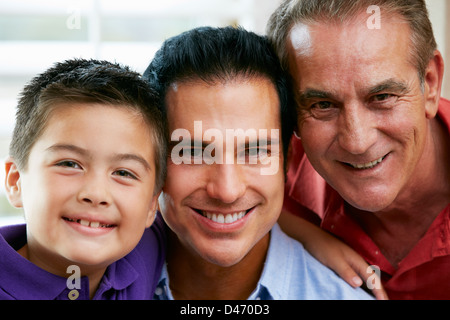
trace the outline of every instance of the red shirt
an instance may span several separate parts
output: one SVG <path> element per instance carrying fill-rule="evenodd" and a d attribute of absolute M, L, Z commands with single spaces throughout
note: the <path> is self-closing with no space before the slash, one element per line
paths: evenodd
<path fill-rule="evenodd" d="M 383 255 L 377 246 L 358 224 L 354 219 L 347 215 L 344 209 L 344 201 L 335 190 L 330 187 L 313 168 L 306 156 L 301 145 L 301 139 L 292 138 L 292 156 L 289 167 L 285 192 L 284 209 L 315 223 L 320 224 L 322 228 L 336 235 L 358 252 L 369 264 L 378 266 L 381 271 L 383 285 L 390 299 L 450 299 L 450 204 L 440 213 L 424 236 L 398 265 L 396 270 Z M 448 130 L 450 140 L 450 101 L 442 98 L 439 106 L 438 117 L 444 124 Z"/>

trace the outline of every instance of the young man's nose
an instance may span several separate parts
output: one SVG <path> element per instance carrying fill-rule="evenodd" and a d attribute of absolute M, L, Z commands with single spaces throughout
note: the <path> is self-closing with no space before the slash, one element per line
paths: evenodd
<path fill-rule="evenodd" d="M 242 170 L 242 165 L 236 164 L 215 164 L 210 167 L 207 185 L 206 188 L 208 196 L 219 200 L 225 203 L 232 203 L 244 195 L 246 188 L 245 181 Z"/>
<path fill-rule="evenodd" d="M 375 127 L 374 115 L 362 105 L 346 106 L 339 116 L 338 127 L 338 142 L 341 148 L 352 154 L 356 155 L 365 153 L 376 142 L 377 136 L 377 131 Z"/>

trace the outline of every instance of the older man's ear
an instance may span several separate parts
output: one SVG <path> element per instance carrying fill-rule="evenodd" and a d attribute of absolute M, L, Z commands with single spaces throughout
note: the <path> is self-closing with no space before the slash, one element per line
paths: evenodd
<path fill-rule="evenodd" d="M 437 114 L 441 92 L 444 70 L 444 61 L 441 54 L 438 50 L 435 50 L 433 58 L 431 59 L 425 72 L 424 82 L 424 86 L 425 108 L 427 118 L 430 119 L 434 118 Z"/>

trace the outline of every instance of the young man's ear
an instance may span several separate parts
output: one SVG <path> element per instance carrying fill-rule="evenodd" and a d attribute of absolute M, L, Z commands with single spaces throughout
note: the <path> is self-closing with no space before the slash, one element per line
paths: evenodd
<path fill-rule="evenodd" d="M 5 183 L 6 195 L 11 205 L 17 208 L 21 208 L 23 206 L 21 194 L 21 184 L 20 173 L 13 159 L 9 157 L 5 162 L 5 172 L 6 170 Z"/>
<path fill-rule="evenodd" d="M 146 223 L 146 228 L 148 228 L 152 225 L 154 221 L 156 216 L 156 212 L 159 208 L 158 199 L 161 193 L 160 191 L 158 194 L 153 196 L 150 210 L 148 214 L 147 220 Z"/>
<path fill-rule="evenodd" d="M 433 57 L 430 61 L 426 70 L 425 75 L 425 108 L 426 116 L 429 120 L 435 117 L 438 110 L 439 103 L 441 95 L 441 89 L 443 80 L 444 68 L 444 62 L 441 53 L 437 50 L 436 50 Z"/>

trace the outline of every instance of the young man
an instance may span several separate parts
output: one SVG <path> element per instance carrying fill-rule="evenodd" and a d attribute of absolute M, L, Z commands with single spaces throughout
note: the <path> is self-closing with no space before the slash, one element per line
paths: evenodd
<path fill-rule="evenodd" d="M 450 299 L 450 102 L 440 97 L 444 66 L 441 55 L 437 49 L 424 0 L 347 0 L 339 1 L 289 0 L 283 2 L 271 18 L 268 27 L 269 38 L 275 46 L 284 67 L 290 71 L 294 84 L 294 93 L 299 110 L 298 133 L 301 139 L 293 139 L 293 155 L 288 174 L 284 209 L 292 214 L 283 215 L 285 230 L 299 239 L 324 262 L 341 272 L 346 279 L 356 275 L 345 267 L 354 265 L 354 260 L 337 267 L 330 261 L 339 258 L 336 249 L 326 255 L 327 248 L 335 248 L 327 244 L 321 245 L 315 237 L 305 237 L 311 234 L 312 227 L 301 228 L 305 223 L 293 215 L 299 215 L 320 223 L 321 227 L 342 239 L 359 253 L 367 262 L 380 270 L 383 284 L 391 299 Z M 365 274 L 366 268 L 358 269 L 360 274 Z"/>
<path fill-rule="evenodd" d="M 155 294 L 156 299 L 366 299 L 371 297 L 362 290 L 355 290 L 309 255 L 299 243 L 283 234 L 276 223 L 282 208 L 285 172 L 284 165 L 288 145 L 293 129 L 295 114 L 288 90 L 287 77 L 282 71 L 277 58 L 266 39 L 241 29 L 204 27 L 188 31 L 165 42 L 144 74 L 153 85 L 159 88 L 171 135 L 171 157 L 168 162 L 167 177 L 160 200 L 161 213 L 170 229 L 167 262 Z"/>
<path fill-rule="evenodd" d="M 138 74 L 116 64 L 93 60 L 69 60 L 57 64 L 32 80 L 24 89 L 18 107 L 16 124 L 10 148 L 10 157 L 6 162 L 6 192 L 11 205 L 24 208 L 26 225 L 4 227 L 0 229 L 0 299 L 72 299 L 116 300 L 121 299 L 151 299 L 164 261 L 165 241 L 161 221 L 156 221 L 150 229 L 155 218 L 157 198 L 163 185 L 166 159 L 166 130 L 162 116 L 157 107 L 157 95 Z"/>

